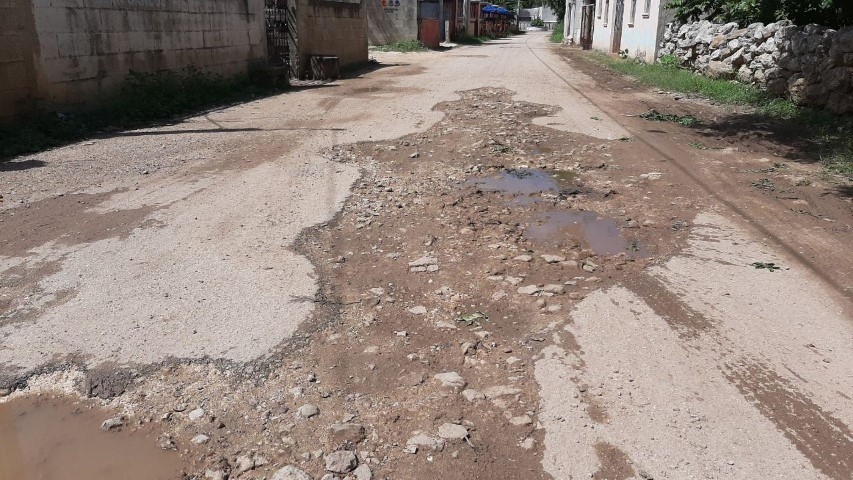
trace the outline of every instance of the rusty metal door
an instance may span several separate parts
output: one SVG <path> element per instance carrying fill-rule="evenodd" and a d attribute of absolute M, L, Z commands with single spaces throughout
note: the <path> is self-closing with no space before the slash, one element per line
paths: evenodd
<path fill-rule="evenodd" d="M 616 0 L 613 23 L 613 32 L 611 50 L 612 53 L 619 53 L 621 49 L 621 41 L 623 24 L 624 10 L 624 0 Z"/>
<path fill-rule="evenodd" d="M 580 43 L 582 49 L 587 50 L 592 48 L 593 35 L 594 17 L 595 5 L 583 5 L 581 14 Z"/>
<path fill-rule="evenodd" d="M 297 67 L 296 54 L 297 50 L 295 24 L 295 11 L 289 7 L 287 0 L 265 0 L 265 11 L 268 55 L 268 59 L 271 66 L 284 68 L 290 71 L 292 77 Z"/>

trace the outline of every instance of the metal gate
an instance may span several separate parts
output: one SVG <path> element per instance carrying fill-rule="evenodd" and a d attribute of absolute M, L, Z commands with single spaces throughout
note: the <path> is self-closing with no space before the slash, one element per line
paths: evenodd
<path fill-rule="evenodd" d="M 268 53 L 268 59 L 271 66 L 276 67 L 283 67 L 293 75 L 297 67 L 296 63 L 296 39 L 294 11 L 288 8 L 288 0 L 265 0 L 265 10 Z"/>
<path fill-rule="evenodd" d="M 583 5 L 581 13 L 580 42 L 581 47 L 585 50 L 592 49 L 594 19 L 595 5 Z"/>

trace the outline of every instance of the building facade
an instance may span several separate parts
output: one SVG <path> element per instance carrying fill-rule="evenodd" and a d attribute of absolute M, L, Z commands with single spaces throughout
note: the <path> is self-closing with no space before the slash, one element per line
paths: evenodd
<path fill-rule="evenodd" d="M 666 8 L 667 0 L 596 0 L 595 4 L 592 48 L 611 53 L 625 53 L 632 58 L 638 58 L 648 62 L 654 62 L 665 27 L 673 18 L 671 11 Z"/>

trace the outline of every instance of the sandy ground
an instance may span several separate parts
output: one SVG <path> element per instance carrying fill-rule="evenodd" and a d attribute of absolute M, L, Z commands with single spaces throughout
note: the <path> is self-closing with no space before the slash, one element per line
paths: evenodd
<path fill-rule="evenodd" d="M 353 78 L 215 111 L 168 126 L 118 134 L 13 161 L 30 167 L 0 171 L 0 385 L 6 398 L 76 392 L 94 396 L 181 455 L 184 471 L 195 478 L 268 478 L 287 464 L 320 478 L 331 471 L 327 455 L 350 452 L 378 478 L 847 478 L 853 474 L 853 364 L 850 289 L 851 206 L 813 168 L 750 147 L 749 139 L 718 150 L 692 151 L 687 145 L 707 135 L 621 115 L 653 106 L 708 117 L 725 113 L 716 106 L 672 100 L 579 68 L 537 33 L 480 46 L 417 54 L 376 53 L 380 66 Z M 748 187 L 757 172 L 796 185 L 774 197 Z M 543 182 L 514 196 L 488 188 L 492 181 L 534 181 Z M 551 219 L 586 211 L 584 225 L 568 223 L 547 234 Z M 755 269 L 752 262 L 775 262 L 782 270 Z"/>

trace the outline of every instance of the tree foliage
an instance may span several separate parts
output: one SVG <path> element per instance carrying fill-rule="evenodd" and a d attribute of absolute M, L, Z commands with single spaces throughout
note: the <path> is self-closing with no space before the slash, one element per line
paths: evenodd
<path fill-rule="evenodd" d="M 675 9 L 676 17 L 683 21 L 689 21 L 704 18 L 720 22 L 737 22 L 743 26 L 755 22 L 770 23 L 780 20 L 787 19 L 798 25 L 814 23 L 835 28 L 853 24 L 853 1 L 849 0 L 672 0 L 668 6 Z"/>

